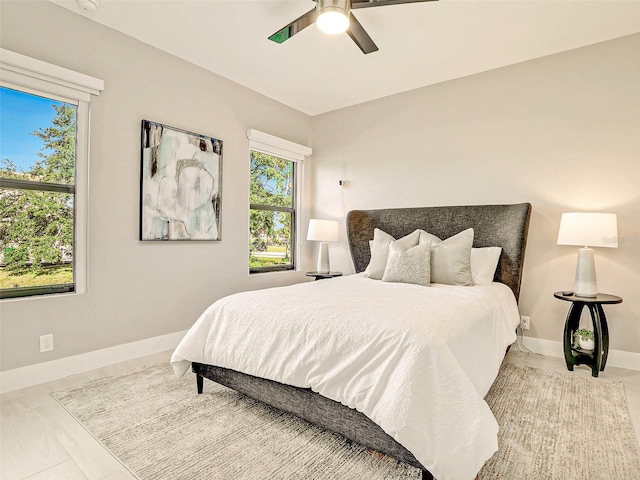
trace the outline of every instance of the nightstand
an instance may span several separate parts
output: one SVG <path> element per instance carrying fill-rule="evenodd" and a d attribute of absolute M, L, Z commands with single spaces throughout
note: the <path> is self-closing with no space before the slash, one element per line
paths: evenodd
<path fill-rule="evenodd" d="M 336 277 L 342 276 L 342 272 L 336 272 L 320 273 L 316 271 L 309 271 L 311 272 L 306 272 L 305 275 L 311 277 L 315 277 L 315 281 L 323 279 L 328 279 Z"/>
<path fill-rule="evenodd" d="M 568 370 L 573 371 L 574 365 L 586 364 L 592 368 L 592 377 L 597 377 L 600 371 L 604 371 L 607 359 L 609 346 L 609 337 L 607 321 L 602 304 L 617 304 L 622 302 L 622 298 L 614 295 L 599 293 L 594 297 L 581 297 L 574 294 L 564 294 L 567 292 L 555 292 L 553 297 L 572 303 L 567 314 L 564 331 L 564 355 Z M 594 351 L 587 351 L 573 346 L 573 334 L 578 329 L 582 311 L 586 306 L 590 313 L 594 334 Z"/>

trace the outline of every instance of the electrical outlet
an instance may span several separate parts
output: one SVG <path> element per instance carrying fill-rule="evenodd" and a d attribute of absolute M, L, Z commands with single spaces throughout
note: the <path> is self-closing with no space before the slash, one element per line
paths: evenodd
<path fill-rule="evenodd" d="M 523 330 L 528 330 L 530 327 L 530 318 L 531 317 L 522 315 L 521 317 L 520 315 L 520 325 Z"/>
<path fill-rule="evenodd" d="M 44 335 L 40 336 L 40 351 L 41 353 L 54 350 L 53 338 L 53 334 L 46 334 L 48 335 Z"/>

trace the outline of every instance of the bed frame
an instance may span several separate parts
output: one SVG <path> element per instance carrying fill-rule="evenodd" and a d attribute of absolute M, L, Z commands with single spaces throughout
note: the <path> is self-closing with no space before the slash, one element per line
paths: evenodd
<path fill-rule="evenodd" d="M 474 247 L 499 246 L 503 248 L 494 280 L 509 285 L 518 301 L 519 297 L 531 209 L 530 203 L 508 205 L 485 205 L 429 207 L 350 211 L 347 216 L 347 236 L 356 273 L 364 271 L 370 259 L 369 241 L 373 238 L 374 228 L 379 228 L 398 239 L 418 229 L 422 229 L 444 239 L 470 227 L 474 229 Z M 203 379 L 207 378 L 274 407 L 297 416 L 343 436 L 350 440 L 421 469 L 423 480 L 433 480 L 432 474 L 416 460 L 414 456 L 362 413 L 306 389 L 283 384 L 216 366 L 194 363 L 191 368 L 196 375 L 198 394 L 203 392 Z"/>

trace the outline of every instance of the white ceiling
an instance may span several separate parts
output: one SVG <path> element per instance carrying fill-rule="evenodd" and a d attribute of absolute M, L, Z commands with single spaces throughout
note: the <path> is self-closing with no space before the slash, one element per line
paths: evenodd
<path fill-rule="evenodd" d="M 187 1 L 99 0 L 100 6 L 95 12 L 84 12 L 75 0 L 50 0 L 55 3 L 236 82 L 310 115 L 315 115 L 405 91 L 640 32 L 640 1 L 512 0 L 446 0 L 354 10 L 354 14 L 380 48 L 377 52 L 365 56 L 346 34 L 331 36 L 321 33 L 314 24 L 282 44 L 272 43 L 267 37 L 316 5 L 312 0 L 208 0 Z"/>

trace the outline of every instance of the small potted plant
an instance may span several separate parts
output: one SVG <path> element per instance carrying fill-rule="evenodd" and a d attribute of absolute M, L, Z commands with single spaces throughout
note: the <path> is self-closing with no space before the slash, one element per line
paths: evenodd
<path fill-rule="evenodd" d="M 594 341 L 594 333 L 592 330 L 584 329 L 579 329 L 575 331 L 573 336 L 574 340 L 574 348 L 578 348 L 584 351 L 593 351 L 595 346 Z"/>

